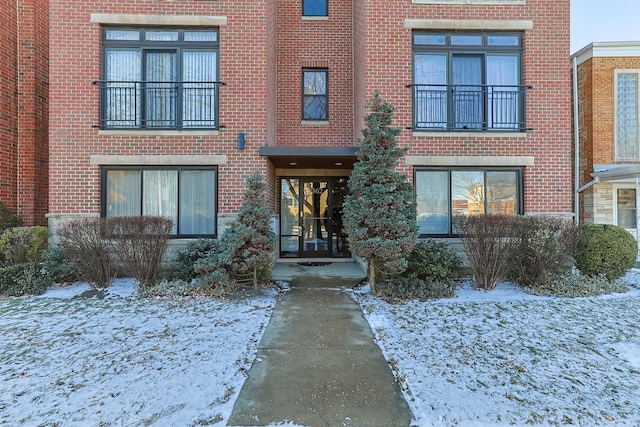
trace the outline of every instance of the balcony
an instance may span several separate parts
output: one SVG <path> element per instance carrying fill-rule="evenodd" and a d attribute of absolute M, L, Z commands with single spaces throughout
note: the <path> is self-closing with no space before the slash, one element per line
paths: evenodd
<path fill-rule="evenodd" d="M 222 82 L 161 82 L 119 81 L 96 81 L 92 83 L 99 85 L 100 101 L 100 121 L 98 128 L 108 130 L 215 130 L 219 128 L 218 117 L 218 99 L 219 87 L 226 84 Z"/>
<path fill-rule="evenodd" d="M 522 132 L 527 130 L 525 114 L 526 98 L 526 91 L 531 86 L 513 85 L 414 85 L 407 85 L 413 89 L 413 129 L 417 131 L 447 131 L 456 132 L 479 131 Z"/>

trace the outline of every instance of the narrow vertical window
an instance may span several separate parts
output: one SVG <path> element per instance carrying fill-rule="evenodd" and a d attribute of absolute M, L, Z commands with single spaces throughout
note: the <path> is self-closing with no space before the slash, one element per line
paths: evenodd
<path fill-rule="evenodd" d="M 302 108 L 302 120 L 328 120 L 327 78 L 328 72 L 324 70 L 303 70 L 303 85 Z"/>
<path fill-rule="evenodd" d="M 328 16 L 328 0 L 302 0 L 302 16 Z"/>
<path fill-rule="evenodd" d="M 637 220 L 636 209 L 636 189 L 617 189 L 617 225 L 618 225 L 626 229 L 636 229 Z"/>
<path fill-rule="evenodd" d="M 640 156 L 639 104 L 639 90 L 638 77 L 640 72 L 635 71 L 633 72 L 624 72 L 616 73 L 616 100 L 615 104 L 616 108 L 615 118 L 616 140 L 616 154 L 617 160 L 638 160 Z"/>

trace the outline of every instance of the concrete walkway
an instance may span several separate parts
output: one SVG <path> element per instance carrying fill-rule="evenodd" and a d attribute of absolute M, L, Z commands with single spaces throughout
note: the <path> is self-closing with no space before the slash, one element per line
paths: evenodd
<path fill-rule="evenodd" d="M 323 268 L 317 270 L 320 274 L 292 277 L 291 289 L 276 306 L 271 320 L 260 343 L 257 358 L 241 391 L 228 424 L 232 426 L 261 426 L 289 421 L 299 425 L 312 427 L 319 426 L 410 426 L 412 416 L 404 399 L 359 307 L 340 287 L 353 287 L 354 277 L 334 278 L 321 275 Z"/>

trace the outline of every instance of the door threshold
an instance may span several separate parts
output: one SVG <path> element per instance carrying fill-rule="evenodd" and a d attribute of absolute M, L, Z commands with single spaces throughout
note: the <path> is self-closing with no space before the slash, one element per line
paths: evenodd
<path fill-rule="evenodd" d="M 292 258 L 288 257 L 286 258 L 280 258 L 276 259 L 276 263 L 298 263 L 302 262 L 306 263 L 315 262 L 320 262 L 341 263 L 346 263 L 355 262 L 355 258 L 329 258 L 325 257 L 307 258 Z"/>

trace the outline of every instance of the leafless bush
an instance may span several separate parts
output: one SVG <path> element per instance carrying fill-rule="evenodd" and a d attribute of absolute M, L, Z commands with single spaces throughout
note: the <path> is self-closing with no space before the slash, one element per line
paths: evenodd
<path fill-rule="evenodd" d="M 464 216 L 456 217 L 456 227 L 460 232 L 464 250 L 469 266 L 473 273 L 477 288 L 488 290 L 494 289 L 498 282 L 506 279 L 510 268 L 511 255 L 519 243 L 519 239 L 514 229 L 518 217 L 506 215 L 478 215 L 474 216 Z"/>
<path fill-rule="evenodd" d="M 554 217 L 546 217 L 535 216 L 531 217 L 519 217 L 515 229 L 520 237 L 519 243 L 515 249 L 512 259 L 512 272 L 513 278 L 520 286 L 534 287 L 548 285 L 555 280 L 558 275 L 563 275 L 571 271 L 578 234 L 578 228 L 572 220 Z"/>
<path fill-rule="evenodd" d="M 57 234 L 60 240 L 60 247 L 65 257 L 73 268 L 80 279 L 92 284 L 98 288 L 108 287 L 115 275 L 112 269 L 112 262 L 109 252 L 109 245 L 103 238 L 106 222 L 105 218 L 87 218 L 73 221 L 65 224 L 58 229 Z"/>
<path fill-rule="evenodd" d="M 155 285 L 159 278 L 168 242 L 168 238 L 172 230 L 173 224 L 172 220 L 164 217 L 150 216 L 133 216 L 131 217 L 117 217 L 109 219 L 108 225 L 110 241 L 115 255 L 125 268 L 139 283 L 140 287 L 149 287 Z"/>

